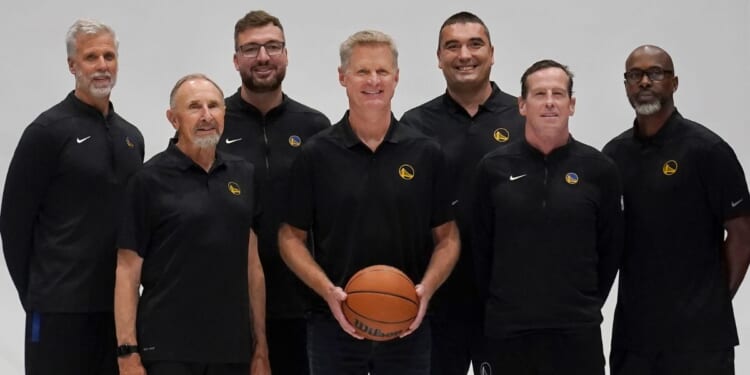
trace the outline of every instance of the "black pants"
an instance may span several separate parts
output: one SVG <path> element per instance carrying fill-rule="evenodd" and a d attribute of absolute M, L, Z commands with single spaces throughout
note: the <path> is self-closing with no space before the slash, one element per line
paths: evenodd
<path fill-rule="evenodd" d="M 430 315 L 431 334 L 432 332 L 431 375 L 464 375 L 468 373 L 470 363 L 474 362 L 474 375 L 480 375 L 479 365 L 483 362 L 479 357 L 478 350 L 481 346 L 482 336 L 480 321 L 467 318 L 451 317 L 438 314 Z"/>
<path fill-rule="evenodd" d="M 114 316 L 112 312 L 92 313 L 48 313 L 28 312 L 26 318 L 25 359 L 26 375 L 115 375 L 119 373 L 117 365 L 116 352 L 117 343 L 115 335 Z"/>
<path fill-rule="evenodd" d="M 604 375 L 604 359 L 600 329 L 596 327 L 569 331 L 542 331 L 530 333 L 521 336 L 503 339 L 487 339 L 485 348 L 487 361 L 479 365 L 477 371 L 483 375 L 503 375 L 507 374 L 524 375 Z"/>
<path fill-rule="evenodd" d="M 734 349 L 730 348 L 725 350 L 715 351 L 667 351 L 655 353 L 644 353 L 621 349 L 613 349 L 610 358 L 611 375 L 734 375 Z"/>
<path fill-rule="evenodd" d="M 193 363 L 180 362 L 160 361 L 146 363 L 145 367 L 148 375 L 249 375 L 249 364 L 215 364 Z"/>
<path fill-rule="evenodd" d="M 383 342 L 355 339 L 345 332 L 334 318 L 327 314 L 311 314 L 308 320 L 308 353 L 310 360 L 310 375 L 390 375 L 429 375 L 430 361 L 430 328 L 427 320 L 413 333 L 403 339 L 399 338 Z"/>
<path fill-rule="evenodd" d="M 271 370 L 274 375 L 309 375 L 309 370 L 307 352 L 307 323 L 305 318 L 297 319 L 266 319 L 266 333 L 268 345 Z"/>

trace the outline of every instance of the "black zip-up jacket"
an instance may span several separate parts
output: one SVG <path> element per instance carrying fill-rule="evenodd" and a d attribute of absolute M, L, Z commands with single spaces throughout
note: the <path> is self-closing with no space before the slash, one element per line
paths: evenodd
<path fill-rule="evenodd" d="M 111 103 L 107 116 L 81 101 L 71 92 L 64 100 L 43 113 L 26 128 L 15 151 L 7 175 L 0 215 L 0 229 L 6 263 L 23 305 L 27 311 L 53 312 L 91 312 L 112 311 L 116 261 L 115 236 L 119 218 L 119 207 L 127 180 L 142 165 L 144 154 L 144 139 L 137 128 L 115 113 Z"/>

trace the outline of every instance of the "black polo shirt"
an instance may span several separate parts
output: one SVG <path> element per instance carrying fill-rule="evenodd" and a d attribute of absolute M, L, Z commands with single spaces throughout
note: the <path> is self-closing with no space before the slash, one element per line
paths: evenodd
<path fill-rule="evenodd" d="M 225 118 L 225 128 L 218 149 L 242 157 L 254 165 L 259 186 L 259 204 L 264 208 L 258 223 L 257 231 L 260 255 L 266 278 L 267 318 L 302 318 L 308 301 L 306 297 L 307 289 L 285 264 L 279 255 L 278 244 L 278 230 L 285 207 L 286 198 L 288 194 L 288 174 L 293 161 L 299 152 L 300 146 L 318 132 L 330 127 L 330 121 L 322 113 L 301 104 L 284 95 L 281 104 L 268 112 L 265 116 L 255 107 L 243 100 L 239 91 L 226 99 L 227 112 Z"/>
<path fill-rule="evenodd" d="M 137 324 L 138 341 L 143 359 L 149 361 L 158 360 L 199 362 L 248 363 L 251 357 L 252 330 L 250 316 L 247 273 L 249 236 L 255 212 L 255 190 L 252 165 L 240 158 L 218 152 L 215 162 L 208 173 L 180 151 L 173 143 L 167 150 L 156 155 L 144 165 L 143 169 L 134 175 L 129 184 L 123 223 L 118 239 L 118 247 L 135 250 L 143 259 L 141 278 L 143 292 L 138 305 Z"/>
<path fill-rule="evenodd" d="M 738 341 L 726 273 L 723 268 L 724 221 L 750 213 L 750 200 L 743 170 L 730 146 L 718 136 L 700 124 L 685 119 L 675 110 L 660 131 L 650 138 L 636 137 L 635 126 L 606 144 L 604 152 L 613 158 L 620 169 L 624 182 L 626 229 L 626 245 L 624 261 L 620 276 L 619 291 L 613 330 L 613 346 L 635 350 L 654 351 L 676 349 L 718 350 L 736 345 Z"/>
<path fill-rule="evenodd" d="M 514 143 L 524 138 L 524 119 L 519 113 L 516 98 L 500 90 L 496 84 L 492 82 L 492 93 L 485 103 L 481 104 L 476 114 L 472 117 L 447 93 L 406 112 L 400 120 L 404 125 L 411 126 L 438 141 L 446 154 L 449 188 L 454 197 L 457 221 L 461 234 L 461 256 L 449 278 L 431 301 L 432 310 L 451 315 L 465 315 L 472 312 L 466 307 L 477 303 L 473 277 L 473 267 L 471 251 L 471 182 L 478 162 L 486 154 L 494 149 Z"/>
<path fill-rule="evenodd" d="M 485 302 L 485 335 L 496 338 L 504 338 L 537 330 L 571 330 L 600 325 L 602 319 L 601 310 L 616 274 L 622 253 L 623 221 L 620 180 L 614 163 L 600 152 L 571 138 L 566 145 L 556 149 L 546 156 L 524 141 L 493 151 L 480 161 L 477 172 L 474 227 L 475 263 L 480 294 Z"/>
<path fill-rule="evenodd" d="M 377 264 L 391 265 L 403 271 L 416 283 L 420 283 L 433 251 L 432 229 L 453 219 L 447 188 L 444 156 L 437 143 L 414 130 L 401 125 L 393 118 L 383 141 L 374 153 L 363 144 L 354 133 L 349 123 L 348 111 L 339 123 L 324 131 L 304 145 L 292 168 L 288 211 L 285 222 L 300 229 L 313 230 L 315 245 L 314 258 L 334 284 L 343 287 L 351 276 L 364 267 Z M 317 297 L 313 308 L 322 311 L 328 311 L 325 301 Z"/>
<path fill-rule="evenodd" d="M 116 260 L 115 241 L 119 208 L 128 178 L 142 165 L 144 154 L 144 140 L 138 129 L 117 114 L 110 103 L 108 114 L 104 116 L 98 109 L 81 101 L 71 92 L 63 101 L 41 114 L 24 131 L 11 161 L 5 183 L 0 221 L 5 259 L 23 305 L 26 311 L 79 313 L 112 311 Z"/>

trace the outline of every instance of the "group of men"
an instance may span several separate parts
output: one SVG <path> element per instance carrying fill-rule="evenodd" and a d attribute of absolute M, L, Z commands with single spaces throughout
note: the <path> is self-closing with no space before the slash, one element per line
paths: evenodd
<path fill-rule="evenodd" d="M 398 52 L 389 35 L 371 29 L 354 33 L 341 44 L 338 77 L 348 96 L 349 109 L 333 127 L 326 116 L 288 97 L 281 87 L 287 68 L 286 40 L 280 20 L 263 11 L 252 11 L 236 22 L 234 64 L 241 77 L 241 88 L 225 99 L 221 88 L 203 73 L 180 77 L 171 92 L 166 117 L 177 132 L 166 149 L 143 164 L 144 142 L 139 130 L 115 113 L 109 98 L 117 76 L 118 42 L 113 29 L 94 20 L 77 20 L 67 34 L 68 65 L 77 85 L 63 101 L 40 115 L 24 132 L 10 164 L 0 215 L 5 260 L 26 314 L 26 374 L 208 374 L 466 374 L 471 363 L 476 374 L 604 374 L 600 312 L 619 269 L 620 277 L 610 362 L 611 374 L 734 374 L 733 348 L 738 343 L 731 302 L 750 262 L 750 198 L 742 168 L 731 148 L 709 129 L 682 117 L 673 104 L 678 81 L 670 55 L 652 44 L 636 48 L 625 61 L 624 86 L 637 116 L 631 128 L 598 151 L 572 138 L 568 123 L 575 110 L 572 72 L 554 60 L 538 60 L 523 73 L 519 98 L 504 93 L 490 78 L 494 50 L 487 25 L 473 13 L 459 12 L 448 18 L 439 30 L 437 57 L 447 85 L 445 93 L 395 119 L 390 106 L 399 79 Z M 395 265 L 415 281 L 420 304 L 416 321 L 398 338 L 384 343 L 364 340 L 342 314 L 343 284 L 360 269 L 373 264 Z"/>

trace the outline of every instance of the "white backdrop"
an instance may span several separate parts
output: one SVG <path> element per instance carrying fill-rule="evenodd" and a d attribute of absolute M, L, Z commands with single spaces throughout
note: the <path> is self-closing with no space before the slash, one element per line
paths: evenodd
<path fill-rule="evenodd" d="M 371 27 L 392 34 L 399 46 L 401 74 L 393 108 L 396 115 L 444 92 L 444 82 L 435 57 L 439 25 L 451 14 L 464 9 L 478 14 L 490 28 L 496 59 L 492 77 L 506 92 L 516 95 L 520 92 L 518 79 L 526 67 L 537 60 L 550 57 L 570 66 L 575 75 L 577 110 L 571 124 L 572 133 L 579 140 L 599 148 L 631 123 L 633 115 L 625 97 L 622 81 L 625 58 L 634 47 L 646 43 L 658 44 L 671 53 L 681 83 L 675 100 L 682 114 L 711 128 L 732 144 L 745 168 L 750 168 L 750 142 L 745 132 L 750 85 L 750 8 L 748 0 L 683 1 L 679 0 L 637 0 L 613 2 L 596 0 L 474 1 L 462 5 L 446 0 L 317 1 L 263 0 L 256 1 L 134 0 L 117 2 L 82 0 L 30 0 L 6 2 L 0 15 L 0 31 L 4 51 L 0 60 L 1 104 L 5 119 L 0 130 L 0 184 L 4 184 L 8 164 L 23 129 L 41 112 L 61 100 L 73 87 L 73 78 L 67 70 L 64 41 L 66 29 L 78 17 L 92 17 L 114 26 L 120 41 L 120 75 L 112 99 L 117 111 L 140 128 L 146 139 L 147 158 L 164 148 L 172 131 L 164 115 L 171 87 L 182 74 L 205 72 L 224 88 L 226 95 L 235 91 L 240 80 L 232 64 L 233 32 L 234 22 L 251 9 L 264 9 L 281 18 L 285 27 L 289 54 L 289 68 L 284 88 L 289 95 L 324 112 L 333 121 L 339 120 L 346 108 L 345 92 L 337 83 L 338 44 L 355 31 Z M 24 316 L 4 264 L 0 266 L 0 374 L 22 374 Z M 750 285 L 741 289 L 734 302 L 742 343 L 750 339 Z M 737 347 L 737 374 L 750 373 L 750 345 Z M 604 336 L 608 347 L 614 297 L 605 308 Z"/>

